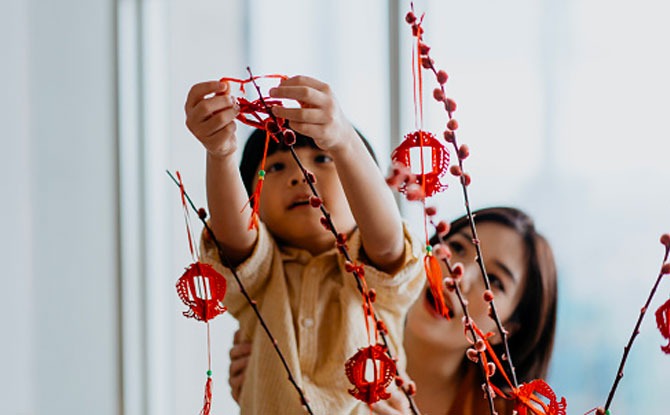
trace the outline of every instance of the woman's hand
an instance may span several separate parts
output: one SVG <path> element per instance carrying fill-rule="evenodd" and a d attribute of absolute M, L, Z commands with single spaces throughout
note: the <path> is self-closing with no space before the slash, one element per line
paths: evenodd
<path fill-rule="evenodd" d="M 245 371 L 248 364 L 251 353 L 251 343 L 242 341 L 240 332 L 239 330 L 234 333 L 234 341 L 233 346 L 230 351 L 229 384 L 231 388 L 231 393 L 234 400 L 239 403 L 239 399 L 243 383 L 244 383 Z"/>

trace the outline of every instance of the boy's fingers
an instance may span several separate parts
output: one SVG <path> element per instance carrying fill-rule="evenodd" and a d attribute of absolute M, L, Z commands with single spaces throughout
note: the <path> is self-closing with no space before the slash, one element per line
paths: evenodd
<path fill-rule="evenodd" d="M 245 357 L 231 362 L 229 369 L 229 375 L 231 379 L 235 377 L 243 376 L 243 372 L 244 373 L 249 361 L 249 357 Z"/>
<path fill-rule="evenodd" d="M 278 106 L 272 108 L 273 114 L 277 117 L 298 123 L 313 124 L 326 124 L 329 120 L 325 116 L 322 110 L 318 109 L 304 108 L 289 108 Z"/>
<path fill-rule="evenodd" d="M 281 86 L 270 89 L 269 93 L 272 98 L 291 99 L 299 102 L 303 106 L 307 105 L 308 106 L 321 107 L 326 105 L 328 101 L 328 96 L 323 92 L 311 87 L 303 86 Z"/>
<path fill-rule="evenodd" d="M 187 110 L 194 107 L 199 102 L 207 95 L 213 93 L 219 93 L 224 94 L 229 91 L 229 84 L 226 82 L 222 82 L 215 80 L 213 81 L 207 81 L 196 84 L 192 86 L 187 96 L 187 99 L 185 105 L 185 109 Z"/>
<path fill-rule="evenodd" d="M 305 86 L 313 88 L 323 92 L 331 91 L 329 85 L 323 82 L 311 77 L 299 75 L 280 81 L 280 87 L 285 86 Z"/>

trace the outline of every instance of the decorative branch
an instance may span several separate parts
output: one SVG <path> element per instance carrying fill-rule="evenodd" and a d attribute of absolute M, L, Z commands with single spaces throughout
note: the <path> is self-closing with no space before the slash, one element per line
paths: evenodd
<path fill-rule="evenodd" d="M 386 336 L 387 332 L 385 325 L 375 312 L 372 304 L 376 296 L 374 289 L 368 291 L 362 275 L 362 267 L 356 266 L 348 250 L 346 244 L 346 235 L 337 231 L 330 213 L 322 202 L 315 185 L 315 176 L 305 168 L 294 148 L 296 137 L 293 131 L 285 128 L 278 121 L 265 101 L 261 92 L 249 67 L 247 68 L 251 81 L 258 93 L 260 101 L 277 129 L 272 134 L 279 135 L 283 142 L 289 149 L 290 153 L 300 169 L 306 182 L 311 190 L 310 205 L 321 210 L 322 215 L 321 222 L 325 229 L 331 232 L 335 238 L 338 250 L 345 259 L 346 270 L 352 274 L 355 278 L 358 290 L 363 297 L 366 314 L 372 317 L 375 323 L 375 329 L 382 341 L 387 355 L 392 359 L 396 361 L 390 350 L 389 344 Z M 402 387 L 403 382 L 396 366 L 395 368 L 396 384 L 400 387 L 407 399 L 412 413 L 418 415 L 419 411 L 412 397 L 414 391 L 412 387 Z"/>
<path fill-rule="evenodd" d="M 455 132 L 458 128 L 458 123 L 452 114 L 456 109 L 456 101 L 446 96 L 445 85 L 448 79 L 448 74 L 443 70 L 437 70 L 434 64 L 434 60 L 430 57 L 430 47 L 423 42 L 423 29 L 421 25 L 423 18 L 419 19 L 415 16 L 412 2 L 412 10 L 408 12 L 405 19 L 407 23 L 411 25 L 413 36 L 417 38 L 422 68 L 432 71 L 439 85 L 433 92 L 434 99 L 442 103 L 449 119 L 443 135 L 446 142 L 451 143 L 458 157 L 458 165 L 454 165 L 450 169 L 451 174 L 459 178 L 463 194 L 465 206 L 473 242 L 477 253 L 476 261 L 481 271 L 486 290 L 491 291 L 490 280 L 486 271 L 484 260 L 476 230 L 475 219 L 472 213 L 467 187 L 470 185 L 471 179 L 470 175 L 464 172 L 463 162 L 470 154 L 469 147 L 465 144 L 459 146 Z M 505 350 L 505 356 L 514 387 L 519 388 L 515 369 L 510 352 L 508 340 L 508 332 L 504 328 L 493 299 L 490 303 L 492 318 L 495 322 Z"/>
<path fill-rule="evenodd" d="M 662 265 L 657 278 L 643 307 L 640 310 L 640 314 L 627 344 L 624 348 L 624 352 L 612 386 L 611 388 L 604 408 L 600 407 L 596 409 L 596 415 L 602 415 L 609 414 L 609 409 L 617 389 L 619 383 L 623 377 L 624 373 L 624 367 L 631 349 L 634 341 L 638 335 L 641 324 L 651 302 L 664 275 L 670 274 L 670 263 L 667 262 L 670 251 L 670 234 L 663 234 L 660 239 L 661 243 L 665 246 L 665 252 Z"/>
<path fill-rule="evenodd" d="M 302 390 L 298 385 L 287 363 L 287 362 L 270 330 L 262 316 L 255 300 L 252 299 L 245 288 L 234 267 L 221 246 L 213 231 L 206 220 L 207 213 L 204 208 L 197 209 L 186 191 L 169 171 L 165 171 L 168 175 L 182 191 L 191 208 L 195 211 L 211 239 L 214 243 L 221 261 L 224 265 L 230 269 L 232 274 L 238 285 L 241 292 L 248 303 L 252 308 L 265 332 L 278 355 L 288 375 L 289 380 L 300 396 L 301 402 L 305 407 L 310 415 L 314 414 L 308 403 L 308 401 Z"/>

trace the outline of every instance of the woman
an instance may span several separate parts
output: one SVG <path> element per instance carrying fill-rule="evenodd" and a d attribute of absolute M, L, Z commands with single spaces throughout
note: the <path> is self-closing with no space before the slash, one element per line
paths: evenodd
<path fill-rule="evenodd" d="M 556 268 L 551 248 L 545 239 L 536 232 L 531 218 L 516 208 L 496 207 L 475 211 L 476 227 L 498 314 L 508 332 L 509 346 L 519 384 L 546 377 L 553 346 L 556 323 L 557 283 Z M 407 316 L 404 339 L 408 375 L 416 383 L 415 403 L 422 413 L 434 415 L 481 415 L 489 413 L 489 406 L 481 387 L 483 380 L 479 367 L 465 358 L 465 352 L 471 345 L 465 336 L 462 321 L 463 312 L 454 292 L 444 291 L 447 303 L 454 317 L 447 321 L 434 310 L 431 291 L 427 288 L 412 306 Z M 463 263 L 464 271 L 459 287 L 468 303 L 469 314 L 483 332 L 498 333 L 495 323 L 489 316 L 488 304 L 483 300 L 484 285 L 479 267 L 475 261 L 476 252 L 467 218 L 463 217 L 453 221 L 449 232 L 444 239 L 452 254 L 451 263 Z M 231 351 L 230 383 L 235 397 L 239 393 L 248 349 L 245 344 L 238 344 Z M 395 390 L 391 399 L 373 405 L 374 414 L 393 415 L 410 413 L 404 396 Z M 497 398 L 495 402 L 498 415 L 512 414 L 512 402 Z M 504 354 L 499 333 L 489 339 L 500 358 Z M 506 385 L 498 373 L 492 380 L 499 388 Z"/>

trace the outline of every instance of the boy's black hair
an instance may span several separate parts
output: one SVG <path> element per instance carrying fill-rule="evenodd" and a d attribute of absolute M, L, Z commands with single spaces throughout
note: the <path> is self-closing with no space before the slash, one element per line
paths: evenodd
<path fill-rule="evenodd" d="M 262 160 L 266 137 L 266 131 L 259 129 L 255 129 L 250 135 L 246 142 L 242 155 L 239 169 L 245 187 L 249 196 L 253 194 L 253 184 L 257 171 Z M 312 138 L 296 132 L 296 141 L 293 147 L 310 147 L 315 149 L 319 148 Z M 278 151 L 289 151 L 289 147 L 282 142 L 277 143 L 271 138 L 269 141 L 267 154 L 268 156 Z M 363 142 L 368 151 L 377 164 L 377 160 L 374 151 L 363 135 L 357 129 L 356 131 Z"/>

